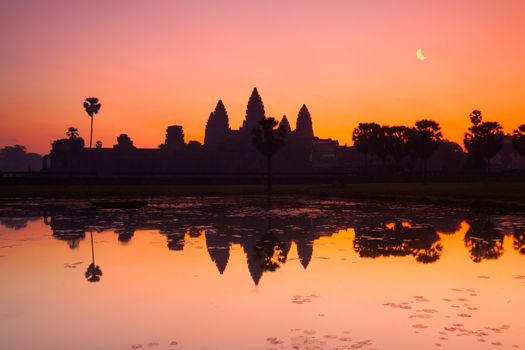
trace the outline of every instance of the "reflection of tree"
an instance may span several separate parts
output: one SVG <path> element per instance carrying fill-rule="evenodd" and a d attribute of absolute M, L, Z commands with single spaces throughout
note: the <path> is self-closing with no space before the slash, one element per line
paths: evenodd
<path fill-rule="evenodd" d="M 518 230 L 514 232 L 514 238 L 513 242 L 514 248 L 515 249 L 521 254 L 525 254 L 525 230 L 521 229 L 523 230 Z"/>
<path fill-rule="evenodd" d="M 118 234 L 118 241 L 124 244 L 127 244 L 131 239 L 134 235 L 134 229 L 128 227 L 124 227 L 124 228 L 114 230 L 116 231 L 114 232 Z"/>
<path fill-rule="evenodd" d="M 280 266 L 286 262 L 286 244 L 278 239 L 274 234 L 268 233 L 263 236 L 259 239 L 254 247 L 255 252 L 254 256 L 256 261 L 260 261 L 262 270 L 266 272 L 267 271 L 276 271 Z"/>
<path fill-rule="evenodd" d="M 372 257 L 370 258 L 393 256 L 414 256 L 418 262 L 429 263 L 437 261 L 441 257 L 442 247 L 439 236 L 434 229 L 429 226 L 415 226 L 403 225 L 400 221 L 396 221 L 393 225 L 382 225 L 372 228 L 356 228 L 356 236 L 354 240 L 354 250 L 362 257 Z"/>
<path fill-rule="evenodd" d="M 504 236 L 501 230 L 495 227 L 494 225 L 488 217 L 484 217 L 480 218 L 476 218 L 470 221 L 469 220 L 470 227 L 466 234 L 464 240 L 472 260 L 477 263 L 485 259 L 498 259 L 503 253 L 503 240 Z"/>
<path fill-rule="evenodd" d="M 85 273 L 85 278 L 90 282 L 96 282 L 100 281 L 100 276 L 102 276 L 102 271 L 99 266 L 95 264 L 95 260 L 94 245 L 92 232 L 90 232 L 91 247 L 92 253 L 92 262 L 88 267 L 86 272 Z"/>
<path fill-rule="evenodd" d="M 5 217 L 1 219 L 0 220 L 0 224 L 7 228 L 7 229 L 20 230 L 26 228 L 27 226 L 28 221 L 38 220 L 38 218 L 22 217 Z"/>
<path fill-rule="evenodd" d="M 186 240 L 204 236 L 210 257 L 220 274 L 224 272 L 230 258 L 230 246 L 239 245 L 245 253 L 250 274 L 256 284 L 265 272 L 278 270 L 287 260 L 287 255 L 292 243 L 296 244 L 300 264 L 306 269 L 312 259 L 315 241 L 322 237 L 328 237 L 342 229 L 355 228 L 354 249 L 361 257 L 411 256 L 419 263 L 429 263 L 439 260 L 442 253 L 442 244 L 438 233 L 451 233 L 459 230 L 462 221 L 467 220 L 472 226 L 464 240 L 472 256 L 484 258 L 491 256 L 489 247 L 501 245 L 502 236 L 497 229 L 494 237 L 501 243 L 491 242 L 491 236 L 483 232 L 485 221 L 477 216 L 468 219 L 468 214 L 461 209 L 444 211 L 442 207 L 424 206 L 405 207 L 401 206 L 384 207 L 375 202 L 349 203 L 342 201 L 292 201 L 288 198 L 272 198 L 271 206 L 260 199 L 240 198 L 231 199 L 220 197 L 201 200 L 183 199 L 179 202 L 134 210 L 96 210 L 83 208 L 52 210 L 43 221 L 51 228 L 56 239 L 67 241 L 71 248 L 76 248 L 86 233 L 112 231 L 118 234 L 119 241 L 124 242 L 133 239 L 133 232 L 145 230 L 156 230 L 166 237 L 167 245 L 170 250 L 179 251 L 185 248 Z M 517 220 L 510 225 L 499 221 L 493 223 L 507 232 L 514 232 L 514 247 L 525 255 L 525 241 L 522 221 Z M 98 276 L 95 264 L 89 271 L 89 275 Z M 273 229 L 266 215 L 272 216 Z M 265 215 L 261 215 L 261 209 L 265 211 Z"/>
<path fill-rule="evenodd" d="M 264 272 L 273 272 L 280 268 L 280 266 L 286 262 L 288 253 L 290 248 L 290 244 L 281 240 L 271 232 L 267 232 L 254 242 L 254 244 L 247 250 L 248 266 L 255 284 L 257 285 Z"/>

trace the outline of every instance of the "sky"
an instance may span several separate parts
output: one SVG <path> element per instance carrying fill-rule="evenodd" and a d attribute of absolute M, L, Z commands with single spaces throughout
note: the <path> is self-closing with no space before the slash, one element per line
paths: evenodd
<path fill-rule="evenodd" d="M 87 96 L 97 96 L 103 105 L 94 122 L 94 140 L 102 140 L 104 147 L 112 147 L 120 133 L 127 133 L 138 147 L 156 147 L 164 141 L 167 125 L 183 125 L 186 139 L 203 141 L 206 120 L 220 98 L 225 103 L 233 130 L 239 128 L 245 115 L 246 103 L 253 87 L 258 87 L 268 115 L 278 119 L 287 114 L 293 128 L 301 105 L 305 103 L 311 112 L 316 136 L 336 139 L 342 144 L 351 144 L 352 129 L 359 123 L 372 121 L 388 125 L 410 125 L 422 118 L 435 119 L 441 124 L 445 138 L 461 143 L 469 123 L 468 114 L 474 109 L 482 110 L 486 120 L 497 120 L 507 133 L 525 122 L 525 70 L 523 65 L 525 53 L 525 2 L 521 0 L 336 1 L 284 0 L 250 1 L 243 0 L 137 1 L 0 0 L 0 147 L 15 144 L 27 145 L 29 151 L 48 153 L 53 140 L 63 138 L 68 127 L 77 127 L 84 138 L 89 140 L 89 119 L 81 104 Z M 426 61 L 416 59 L 417 48 L 422 48 Z"/>

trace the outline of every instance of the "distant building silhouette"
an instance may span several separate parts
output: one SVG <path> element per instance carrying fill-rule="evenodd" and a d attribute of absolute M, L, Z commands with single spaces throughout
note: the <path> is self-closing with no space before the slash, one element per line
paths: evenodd
<path fill-rule="evenodd" d="M 113 148 L 86 148 L 75 127 L 68 130 L 68 138 L 54 141 L 50 153 L 43 157 L 43 169 L 49 172 L 116 174 L 134 173 L 141 174 L 201 174 L 206 177 L 228 176 L 232 179 L 260 174 L 266 170 L 265 160 L 252 142 L 252 131 L 266 115 L 264 104 L 258 89 L 254 88 L 247 103 L 245 117 L 240 128 L 236 130 L 231 129 L 227 110 L 222 100 L 218 101 L 205 126 L 204 144 L 194 141 L 185 142 L 183 126 L 177 125 L 167 126 L 165 142 L 155 149 L 137 148 L 128 134 L 121 134 Z M 414 156 L 414 150 L 408 151 L 399 131 L 411 128 L 381 126 L 374 123 L 361 123 L 360 126 L 374 125 L 381 134 L 381 142 L 372 142 L 374 146 L 367 151 L 358 145 L 350 147 L 339 145 L 337 140 L 316 138 L 314 131 L 312 115 L 304 103 L 299 110 L 294 129 L 285 115 L 278 125 L 287 131 L 285 146 L 272 157 L 272 176 L 322 175 L 331 174 L 355 175 L 364 174 L 367 179 L 371 176 L 409 177 L 413 173 L 422 172 L 425 167 Z M 444 140 L 436 146 L 436 150 L 424 162 L 430 172 L 453 174 L 477 169 L 476 159 L 470 159 L 459 145 Z M 497 171 L 521 169 L 525 166 L 525 160 L 512 146 L 512 137 L 505 136 L 502 150 L 492 158 L 492 168 Z M 395 138 L 402 143 L 391 142 Z"/>
<path fill-rule="evenodd" d="M 229 117 L 224 103 L 220 99 L 208 119 L 205 128 L 204 146 L 195 141 L 185 142 L 183 126 L 173 125 L 167 128 L 165 141 L 156 149 L 137 148 L 128 134 L 121 134 L 112 149 L 99 147 L 94 149 L 85 148 L 83 140 L 76 129 L 73 137 L 55 141 L 50 154 L 45 157 L 44 167 L 46 171 L 88 172 L 105 173 L 175 173 L 179 172 L 190 173 L 256 173 L 265 170 L 265 161 L 257 151 L 252 142 L 252 130 L 259 125 L 259 121 L 266 117 L 264 105 L 258 90 L 254 87 L 247 104 L 245 118 L 239 130 L 231 130 L 229 123 Z M 287 132 L 285 149 L 274 156 L 274 173 L 319 171 L 325 169 L 334 169 L 342 165 L 344 151 L 348 147 L 341 147 L 336 141 L 319 139 L 314 136 L 311 114 L 304 104 L 299 111 L 294 131 L 285 115 L 279 123 Z"/>
<path fill-rule="evenodd" d="M 294 136 L 300 138 L 309 139 L 313 139 L 314 135 L 311 116 L 309 111 L 307 107 L 303 104 L 298 114 L 296 128 L 294 131 Z"/>
<path fill-rule="evenodd" d="M 247 137 L 251 137 L 251 133 L 253 129 L 257 127 L 260 120 L 266 117 L 264 105 L 257 89 L 258 88 L 254 88 L 248 102 L 247 106 L 245 119 L 241 127 L 240 132 L 243 136 Z"/>
<path fill-rule="evenodd" d="M 211 114 L 207 122 L 205 132 L 204 145 L 208 147 L 214 147 L 223 143 L 227 141 L 227 140 L 230 135 L 230 131 L 228 115 L 225 107 L 222 101 L 223 100 L 219 100 L 215 109 Z"/>
<path fill-rule="evenodd" d="M 285 130 L 286 134 L 287 135 L 291 135 L 292 132 L 290 124 L 286 116 L 287 115 L 284 115 L 279 124 L 279 128 L 283 128 Z"/>
<path fill-rule="evenodd" d="M 167 128 L 166 133 L 166 137 L 165 142 L 161 148 L 167 150 L 174 151 L 183 149 L 185 144 L 184 137 L 183 126 L 173 125 Z"/>

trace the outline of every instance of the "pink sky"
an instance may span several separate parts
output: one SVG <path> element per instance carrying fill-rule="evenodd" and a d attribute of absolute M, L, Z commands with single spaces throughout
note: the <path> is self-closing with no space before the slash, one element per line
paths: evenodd
<path fill-rule="evenodd" d="M 84 137 L 89 137 L 89 120 L 82 107 L 83 98 L 90 96 L 100 97 L 102 108 L 95 120 L 94 140 L 102 140 L 106 147 L 113 146 L 119 133 L 128 133 L 138 147 L 154 147 L 163 142 L 166 125 L 183 125 L 187 140 L 203 140 L 205 121 L 219 98 L 224 100 L 233 129 L 240 126 L 251 89 L 257 85 L 269 115 L 279 119 L 286 113 L 294 127 L 297 113 L 303 102 L 310 108 L 317 136 L 337 138 L 342 144 L 351 143 L 351 131 L 359 122 L 370 121 L 387 124 L 411 124 L 423 117 L 435 119 L 442 124 L 445 137 L 460 142 L 468 124 L 468 114 L 473 109 L 482 109 L 487 119 L 498 120 L 508 133 L 525 121 L 524 85 L 525 23 L 522 18 L 525 8 L 524 1 L 384 1 L 210 1 L 175 1 L 1 1 L 0 9 L 0 146 L 17 143 L 26 145 L 32 151 L 47 153 L 53 140 L 64 136 L 68 126 L 76 126 Z M 416 60 L 415 52 L 420 46 L 429 60 Z"/>

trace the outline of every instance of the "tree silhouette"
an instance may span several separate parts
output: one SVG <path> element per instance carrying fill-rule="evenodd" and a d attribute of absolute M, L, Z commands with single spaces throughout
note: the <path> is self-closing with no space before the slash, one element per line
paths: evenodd
<path fill-rule="evenodd" d="M 27 153 L 26 147 L 22 145 L 14 145 L 12 146 L 7 146 L 0 149 L 0 170 L 11 171 L 20 171 L 37 170 L 41 168 L 42 162 L 42 158 L 39 154 L 33 153 Z"/>
<path fill-rule="evenodd" d="M 409 143 L 411 151 L 419 158 L 423 159 L 424 165 L 424 183 L 427 179 L 427 166 L 428 160 L 437 149 L 442 140 L 442 134 L 440 125 L 436 121 L 424 119 L 416 122 L 414 127 L 410 130 L 409 137 Z"/>
<path fill-rule="evenodd" d="M 365 165 L 367 162 L 367 154 L 373 156 L 377 149 L 378 142 L 379 136 L 381 132 L 381 126 L 376 123 L 360 123 L 357 128 L 353 129 L 352 139 L 357 150 L 365 155 Z"/>
<path fill-rule="evenodd" d="M 476 126 L 477 125 L 481 123 L 482 119 L 482 112 L 479 110 L 473 110 L 469 115 L 469 117 L 471 121 L 472 124 Z"/>
<path fill-rule="evenodd" d="M 254 128 L 252 131 L 252 139 L 253 143 L 259 152 L 267 158 L 267 189 L 270 193 L 272 187 L 271 174 L 271 159 L 274 154 L 284 147 L 285 143 L 286 131 L 284 127 L 275 128 L 279 123 L 273 118 L 264 118 L 259 121 L 259 127 Z"/>
<path fill-rule="evenodd" d="M 518 126 L 518 128 L 513 131 L 513 146 L 519 154 L 523 157 L 525 157 L 525 124 L 521 124 L 523 125 Z"/>
<path fill-rule="evenodd" d="M 405 158 L 409 151 L 408 145 L 409 135 L 410 128 L 403 126 L 393 126 L 387 128 L 386 133 L 386 148 L 388 152 L 398 164 L 404 156 Z"/>
<path fill-rule="evenodd" d="M 472 125 L 464 135 L 464 143 L 465 147 L 471 156 L 476 157 L 480 157 L 486 160 L 487 164 L 487 170 L 490 174 L 491 168 L 491 160 L 501 149 L 503 145 L 503 138 L 504 136 L 502 126 L 497 122 L 482 122 L 482 114 L 480 110 L 475 110 L 469 115 Z"/>
<path fill-rule="evenodd" d="M 99 266 L 95 264 L 95 260 L 94 245 L 92 232 L 90 232 L 91 247 L 92 253 L 92 262 L 88 267 L 85 273 L 85 278 L 90 282 L 96 282 L 100 281 L 100 276 L 104 275 L 103 274 L 102 271 Z"/>
<path fill-rule="evenodd" d="M 79 133 L 77 128 L 73 127 L 69 127 L 66 133 L 69 139 L 75 139 L 79 137 Z"/>
<path fill-rule="evenodd" d="M 87 113 L 91 119 L 90 140 L 90 149 L 92 146 L 93 124 L 93 119 L 95 114 L 97 114 L 101 107 L 101 105 L 99 102 L 98 98 L 94 97 L 89 97 L 84 100 L 83 106 Z"/>

